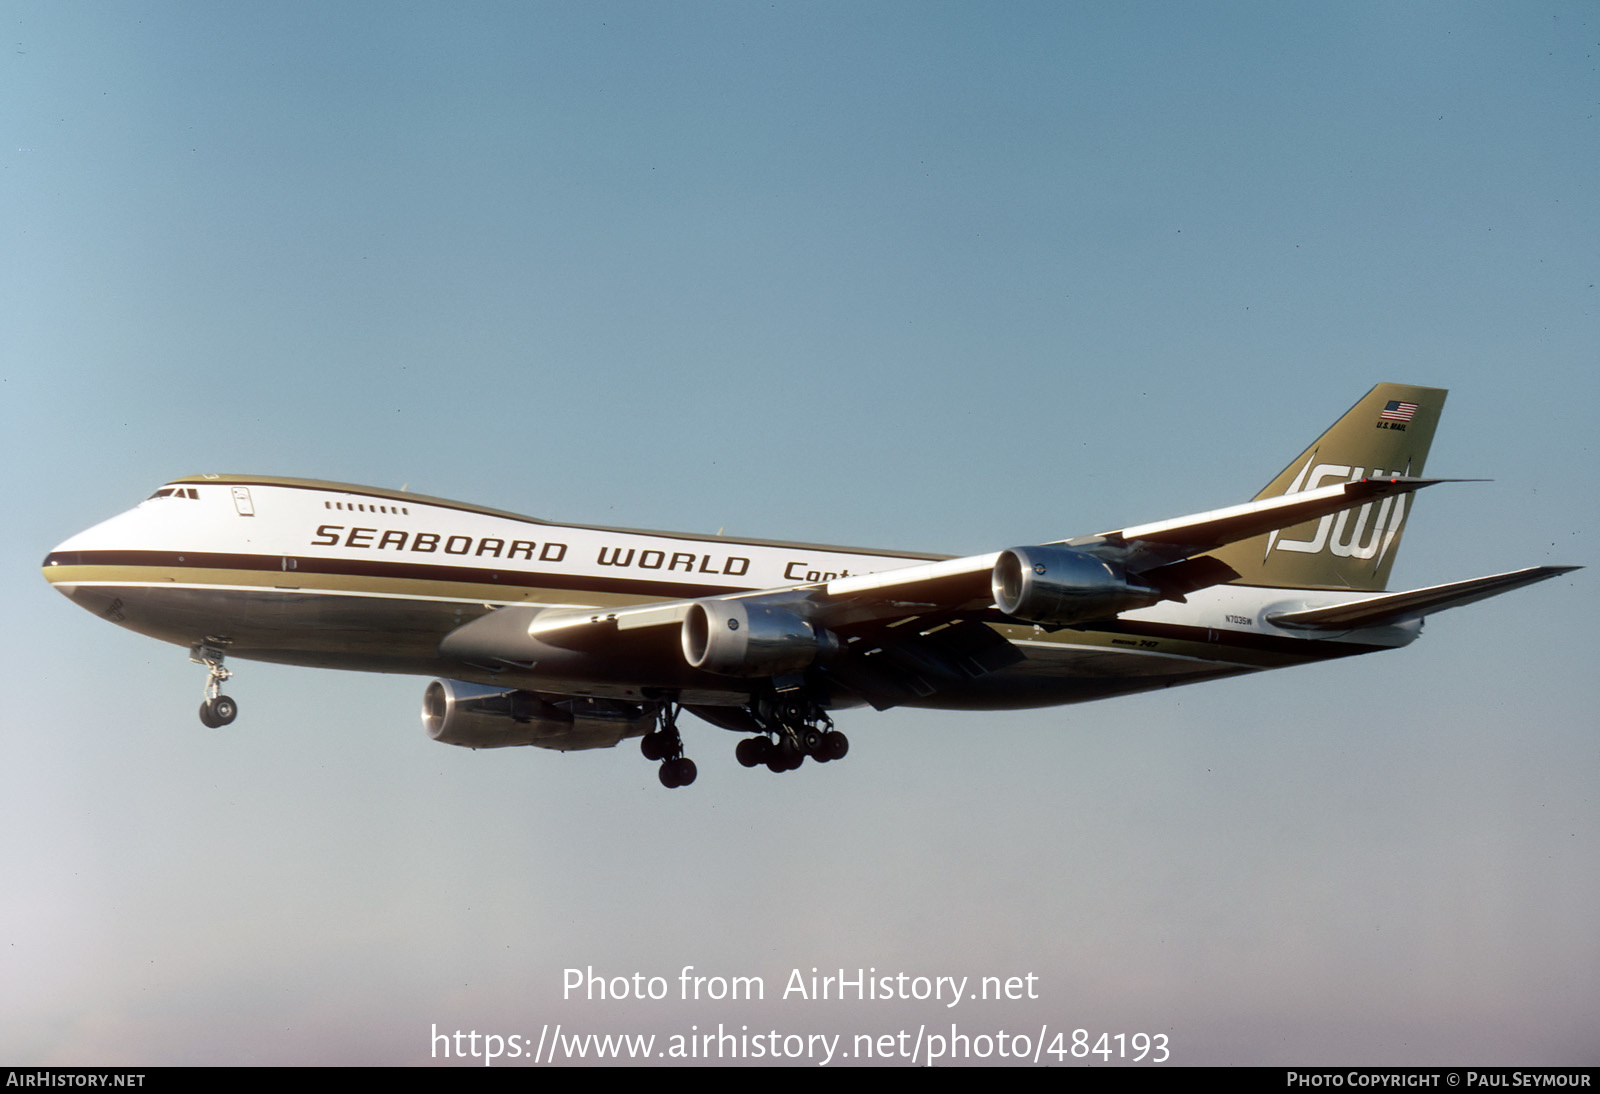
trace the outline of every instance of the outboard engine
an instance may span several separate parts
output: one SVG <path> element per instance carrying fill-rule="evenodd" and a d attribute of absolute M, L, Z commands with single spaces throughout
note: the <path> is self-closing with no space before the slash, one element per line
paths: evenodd
<path fill-rule="evenodd" d="M 656 708 L 612 700 L 577 698 L 551 703 L 531 692 L 440 679 L 432 681 L 425 691 L 421 713 L 425 730 L 433 740 L 474 749 L 529 745 L 563 751 L 611 747 L 624 738 L 641 736 L 655 724 Z"/>
<path fill-rule="evenodd" d="M 1001 551 L 992 572 L 991 586 L 996 605 L 1003 613 L 1025 621 L 1044 624 L 1063 625 L 1089 620 L 1110 618 L 1122 611 L 1149 606 L 1164 598 L 1159 590 L 1130 582 L 1121 566 L 1080 551 L 1058 546 L 1028 546 Z"/>

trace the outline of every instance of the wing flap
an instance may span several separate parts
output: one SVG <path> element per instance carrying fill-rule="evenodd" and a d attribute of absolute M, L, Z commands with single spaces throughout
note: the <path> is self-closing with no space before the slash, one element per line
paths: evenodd
<path fill-rule="evenodd" d="M 829 663 L 826 672 L 880 710 L 930 696 L 954 681 L 975 680 L 1024 660 L 1023 652 L 978 619 L 962 618 L 932 625 L 923 631 L 908 625 L 904 636 L 887 627 L 880 636 L 886 641 L 861 640 L 852 647 L 852 656 Z"/>

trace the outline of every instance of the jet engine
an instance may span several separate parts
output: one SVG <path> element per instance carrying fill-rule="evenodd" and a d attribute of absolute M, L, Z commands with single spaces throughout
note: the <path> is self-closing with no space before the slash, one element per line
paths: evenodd
<path fill-rule="evenodd" d="M 763 677 L 801 671 L 823 656 L 841 648 L 837 637 L 788 610 L 740 600 L 714 600 L 694 601 L 682 623 L 681 642 L 685 659 L 692 667 L 726 676 Z"/>
<path fill-rule="evenodd" d="M 641 736 L 655 724 L 656 709 L 613 700 L 576 698 L 552 703 L 531 692 L 483 686 L 451 680 L 433 680 L 425 691 L 421 713 L 425 731 L 435 741 L 474 749 L 529 745 L 563 751 L 611 747 L 624 738 Z"/>
<path fill-rule="evenodd" d="M 992 572 L 991 585 L 996 605 L 1003 613 L 1029 622 L 1062 625 L 1088 620 L 1109 618 L 1122 611 L 1149 606 L 1164 598 L 1159 590 L 1130 582 L 1121 566 L 1080 551 L 1056 546 L 1028 546 L 1001 551 Z"/>

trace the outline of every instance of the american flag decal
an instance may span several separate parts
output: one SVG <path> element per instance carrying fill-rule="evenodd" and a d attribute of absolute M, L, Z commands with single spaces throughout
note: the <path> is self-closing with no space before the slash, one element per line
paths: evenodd
<path fill-rule="evenodd" d="M 1380 414 L 1380 420 L 1403 422 L 1409 422 L 1419 407 L 1417 403 L 1398 400 L 1390 400 Z"/>

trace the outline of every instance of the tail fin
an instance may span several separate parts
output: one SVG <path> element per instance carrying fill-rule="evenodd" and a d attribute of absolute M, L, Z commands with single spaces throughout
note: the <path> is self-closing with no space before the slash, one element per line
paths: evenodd
<path fill-rule="evenodd" d="M 1413 497 L 1404 494 L 1220 548 L 1213 554 L 1240 574 L 1235 584 L 1280 587 L 1384 591 Z M 1420 476 L 1447 393 L 1444 389 L 1379 383 L 1256 496 L 1258 500 L 1363 478 L 1395 475 Z"/>

